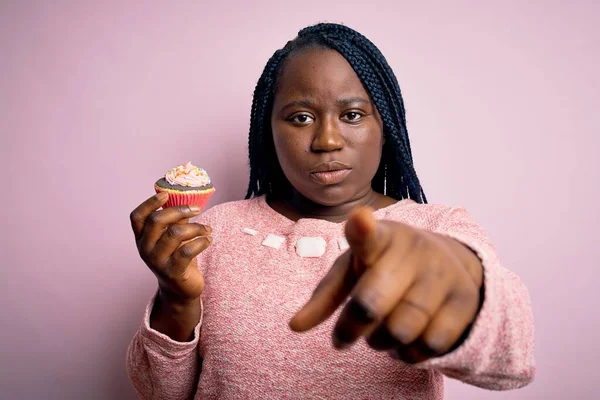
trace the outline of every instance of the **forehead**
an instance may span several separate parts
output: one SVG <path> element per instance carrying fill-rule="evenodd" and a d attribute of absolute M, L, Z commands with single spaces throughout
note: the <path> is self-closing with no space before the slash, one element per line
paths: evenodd
<path fill-rule="evenodd" d="M 329 49 L 305 49 L 291 55 L 285 62 L 278 84 L 277 97 L 295 96 L 317 98 L 335 98 L 353 96 L 369 97 L 360 80 L 355 72 L 345 58 L 336 51 Z"/>

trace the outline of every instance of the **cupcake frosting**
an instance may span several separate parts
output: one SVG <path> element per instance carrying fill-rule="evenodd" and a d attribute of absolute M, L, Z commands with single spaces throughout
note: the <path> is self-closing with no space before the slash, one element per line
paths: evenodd
<path fill-rule="evenodd" d="M 179 165 L 169 170 L 165 175 L 165 179 L 169 184 L 190 187 L 201 187 L 210 184 L 211 182 L 210 178 L 205 170 L 197 167 L 188 162 L 188 163 Z"/>

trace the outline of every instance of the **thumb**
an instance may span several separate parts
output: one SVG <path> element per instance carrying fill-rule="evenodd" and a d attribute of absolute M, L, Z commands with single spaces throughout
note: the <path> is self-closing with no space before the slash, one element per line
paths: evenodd
<path fill-rule="evenodd" d="M 345 233 L 352 252 L 355 257 L 357 262 L 368 268 L 373 265 L 387 248 L 391 242 L 391 232 L 388 225 L 376 220 L 373 211 L 370 207 L 360 207 L 351 214 L 346 224 Z"/>

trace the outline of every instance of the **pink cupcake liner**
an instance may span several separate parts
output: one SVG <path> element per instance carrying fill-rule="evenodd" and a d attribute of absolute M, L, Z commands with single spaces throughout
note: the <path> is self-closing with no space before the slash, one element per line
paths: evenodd
<path fill-rule="evenodd" d="M 156 194 L 165 191 L 169 194 L 169 198 L 166 203 L 162 208 L 164 209 L 175 206 L 184 205 L 194 205 L 199 206 L 203 211 L 215 191 L 214 189 L 209 191 L 203 192 L 188 193 L 184 192 L 175 192 L 166 190 L 162 190 L 155 186 Z"/>

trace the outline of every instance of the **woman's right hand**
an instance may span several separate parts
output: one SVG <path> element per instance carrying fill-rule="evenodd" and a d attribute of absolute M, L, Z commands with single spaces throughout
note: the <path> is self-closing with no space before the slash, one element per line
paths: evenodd
<path fill-rule="evenodd" d="M 157 210 L 168 201 L 168 194 L 163 192 L 148 199 L 139 205 L 130 215 L 131 223 L 139 253 L 142 259 L 158 279 L 159 287 L 162 298 L 174 303 L 184 303 L 197 300 L 200 296 L 204 288 L 204 279 L 197 265 L 196 256 L 209 247 L 212 242 L 210 235 L 212 228 L 196 223 L 190 223 L 189 218 L 199 215 L 202 210 L 196 206 L 176 206 L 165 209 Z"/>

